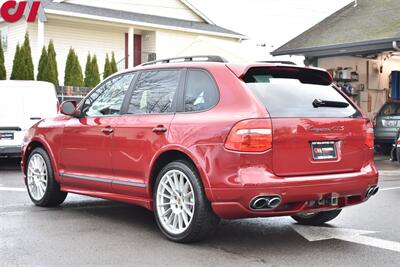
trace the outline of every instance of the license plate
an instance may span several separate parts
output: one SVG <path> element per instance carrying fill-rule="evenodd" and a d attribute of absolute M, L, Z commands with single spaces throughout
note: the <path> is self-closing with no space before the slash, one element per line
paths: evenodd
<path fill-rule="evenodd" d="M 337 158 L 336 143 L 337 142 L 331 141 L 325 141 L 321 142 L 312 142 L 311 145 L 312 151 L 312 155 L 314 160 L 324 160 L 335 159 Z"/>
<path fill-rule="evenodd" d="M 0 140 L 14 140 L 14 133 L 6 132 L 0 132 Z"/>
<path fill-rule="evenodd" d="M 400 121 L 394 120 L 384 120 L 383 122 L 383 126 L 388 127 L 400 127 Z"/>

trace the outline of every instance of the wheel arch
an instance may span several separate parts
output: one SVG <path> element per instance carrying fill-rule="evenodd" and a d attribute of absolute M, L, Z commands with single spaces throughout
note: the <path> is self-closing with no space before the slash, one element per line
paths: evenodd
<path fill-rule="evenodd" d="M 148 193 L 150 197 L 153 191 L 157 175 L 161 170 L 164 166 L 171 162 L 179 160 L 185 160 L 193 164 L 198 172 L 206 194 L 208 199 L 212 201 L 212 195 L 208 178 L 206 174 L 200 164 L 192 154 L 188 150 L 178 147 L 172 147 L 162 151 L 155 156 L 152 161 L 150 166 L 151 166 L 149 175 L 148 186 Z"/>
<path fill-rule="evenodd" d="M 57 165 L 55 164 L 54 157 L 52 150 L 50 148 L 47 143 L 40 139 L 32 139 L 30 143 L 26 146 L 25 152 L 22 159 L 24 163 L 23 170 L 23 171 L 26 176 L 26 172 L 28 163 L 28 159 L 30 155 L 34 150 L 35 149 L 40 147 L 41 148 L 45 150 L 49 157 L 53 168 L 54 174 L 55 175 L 57 181 L 58 174 L 57 176 Z"/>

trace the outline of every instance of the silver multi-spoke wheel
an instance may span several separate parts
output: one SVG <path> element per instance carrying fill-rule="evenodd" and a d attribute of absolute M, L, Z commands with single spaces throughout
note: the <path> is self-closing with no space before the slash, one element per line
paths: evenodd
<path fill-rule="evenodd" d="M 181 234 L 187 230 L 190 225 L 194 215 L 195 205 L 195 199 L 193 187 L 188 177 L 180 170 L 170 170 L 162 176 L 157 191 L 156 196 L 157 214 L 162 225 L 165 230 L 172 234 L 177 235 Z"/>
<path fill-rule="evenodd" d="M 45 195 L 48 183 L 48 171 L 46 163 L 43 157 L 39 154 L 34 154 L 30 159 L 28 165 L 27 173 L 27 177 L 28 189 L 32 198 L 37 201 L 40 201 L 43 197 Z"/>

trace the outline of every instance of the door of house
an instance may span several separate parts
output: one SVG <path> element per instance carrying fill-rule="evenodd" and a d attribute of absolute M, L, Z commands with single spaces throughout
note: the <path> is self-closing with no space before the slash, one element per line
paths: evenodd
<path fill-rule="evenodd" d="M 142 36 L 137 34 L 134 34 L 134 46 L 133 50 L 134 58 L 134 66 L 140 65 L 142 62 Z M 125 68 L 127 69 L 129 65 L 128 62 L 128 51 L 129 47 L 128 42 L 128 33 L 125 33 Z"/>

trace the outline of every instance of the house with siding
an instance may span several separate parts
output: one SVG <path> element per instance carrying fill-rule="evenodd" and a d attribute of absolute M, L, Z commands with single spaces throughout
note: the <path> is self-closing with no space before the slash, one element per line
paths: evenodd
<path fill-rule="evenodd" d="M 31 44 L 33 60 L 36 72 L 42 48 L 52 39 L 56 50 L 60 84 L 64 79 L 65 64 L 70 47 L 74 48 L 78 55 L 80 63 L 84 69 L 88 52 L 97 56 L 100 70 L 103 69 L 106 55 L 114 51 L 119 70 L 132 67 L 152 60 L 184 55 L 191 52 L 188 46 L 192 45 L 200 38 L 207 38 L 217 43 L 222 47 L 226 44 L 239 43 L 246 37 L 236 32 L 221 27 L 215 24 L 186 0 L 118 0 L 114 1 L 96 0 L 45 0 L 41 3 L 48 21 L 38 20 L 34 23 L 28 23 L 23 19 L 15 23 L 0 22 L 0 29 L 5 50 L 5 61 L 8 78 L 11 72 L 13 60 L 17 43 L 22 43 L 25 33 L 29 33 Z"/>

